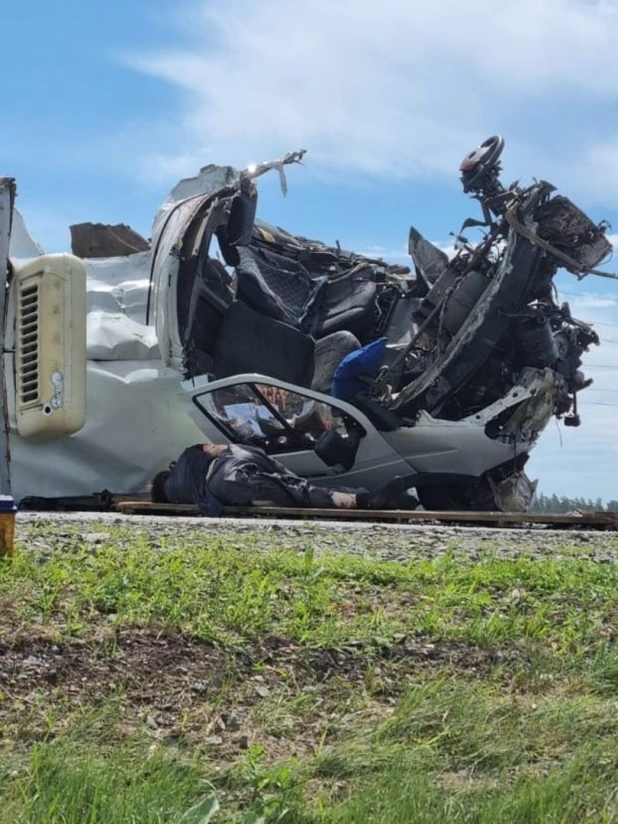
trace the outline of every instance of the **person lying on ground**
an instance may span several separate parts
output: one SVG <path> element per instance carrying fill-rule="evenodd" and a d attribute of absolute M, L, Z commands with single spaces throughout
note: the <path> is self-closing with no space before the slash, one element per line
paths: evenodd
<path fill-rule="evenodd" d="M 259 447 L 216 444 L 197 444 L 187 448 L 176 462 L 171 463 L 169 469 L 158 473 L 153 479 L 151 486 L 151 500 L 156 503 L 197 504 L 204 515 L 221 515 L 223 506 L 259 506 L 315 508 L 365 509 L 400 508 L 413 509 L 419 504 L 414 497 L 405 494 L 406 482 L 397 477 L 373 494 L 362 488 L 316 486 L 293 473 Z"/>

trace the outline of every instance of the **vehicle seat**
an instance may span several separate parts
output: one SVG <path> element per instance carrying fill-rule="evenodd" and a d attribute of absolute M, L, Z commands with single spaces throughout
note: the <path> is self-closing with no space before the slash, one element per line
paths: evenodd
<path fill-rule="evenodd" d="M 363 340 L 371 332 L 375 313 L 376 287 L 372 268 L 368 266 L 360 266 L 330 281 L 324 274 L 314 275 L 299 261 L 260 248 L 240 247 L 238 251 L 239 263 L 236 268 L 238 281 L 238 297 L 263 315 L 288 323 L 307 332 L 318 339 L 345 329 Z"/>
<path fill-rule="evenodd" d="M 361 347 L 359 340 L 352 333 L 345 331 L 338 331 L 315 342 L 315 365 L 311 389 L 330 395 L 332 382 L 336 369 L 344 358 Z"/>
<path fill-rule="evenodd" d="M 376 285 L 371 267 L 364 267 L 350 272 L 326 283 L 318 298 L 317 313 L 317 324 L 310 330 L 317 339 L 342 330 L 346 330 L 362 340 L 371 332 L 374 323 L 376 299 Z"/>
<path fill-rule="evenodd" d="M 214 344 L 213 359 L 213 370 L 216 380 L 238 374 L 254 372 L 305 387 L 310 387 L 314 371 L 314 342 L 311 337 L 285 323 L 264 316 L 240 300 L 235 300 L 224 315 Z"/>
<path fill-rule="evenodd" d="M 238 288 L 238 297 L 262 315 L 287 323 L 297 328 L 302 328 L 305 320 L 312 310 L 317 297 L 325 282 L 326 278 L 312 279 L 305 267 L 300 262 L 266 250 L 246 247 L 238 247 L 239 262 L 236 268 Z"/>

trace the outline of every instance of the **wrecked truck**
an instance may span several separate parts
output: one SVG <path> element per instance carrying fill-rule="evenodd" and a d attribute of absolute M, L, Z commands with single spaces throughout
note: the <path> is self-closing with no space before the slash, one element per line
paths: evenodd
<path fill-rule="evenodd" d="M 604 224 L 596 225 L 547 181 L 505 187 L 500 179 L 503 138 L 495 136 L 467 155 L 459 169 L 464 192 L 479 203 L 481 217 L 465 221 L 452 256 L 428 241 L 414 226 L 409 233 L 410 267 L 403 267 L 291 234 L 257 218 L 257 178 L 269 171 L 278 172 L 285 195 L 287 167 L 302 161 L 303 151 L 245 170 L 210 165 L 175 187 L 156 215 L 150 243 L 105 244 L 105 239 L 119 239 L 110 228 L 89 245 L 74 232 L 73 255 L 45 255 L 30 237 L 14 205 L 15 183 L 0 179 L 0 269 L 6 282 L 0 291 L 3 322 L 1 485 L 24 505 L 80 502 L 104 505 L 112 496 L 145 492 L 149 478 L 190 444 L 202 440 L 257 445 L 315 484 L 378 487 L 396 476 L 406 476 L 426 509 L 525 511 L 537 485 L 524 472 L 529 454 L 552 416 L 577 426 L 577 395 L 591 383 L 581 371 L 582 355 L 599 340 L 591 325 L 572 317 L 568 304 L 556 302 L 553 280 L 560 267 L 580 278 L 595 272 L 611 251 Z M 461 234 L 470 229 L 481 232 L 475 244 Z"/>

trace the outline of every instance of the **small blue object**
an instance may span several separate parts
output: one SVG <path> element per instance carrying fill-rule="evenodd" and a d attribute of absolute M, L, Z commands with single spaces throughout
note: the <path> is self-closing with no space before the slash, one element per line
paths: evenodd
<path fill-rule="evenodd" d="M 371 379 L 376 379 L 383 361 L 387 340 L 385 336 L 366 345 L 345 357 L 336 369 L 331 386 L 331 396 L 343 400 L 350 400 L 367 388 L 367 384 L 359 379 L 363 377 Z"/>
<path fill-rule="evenodd" d="M 12 496 L 6 495 L 0 495 L 0 514 L 14 513 L 17 512 L 18 508 Z"/>

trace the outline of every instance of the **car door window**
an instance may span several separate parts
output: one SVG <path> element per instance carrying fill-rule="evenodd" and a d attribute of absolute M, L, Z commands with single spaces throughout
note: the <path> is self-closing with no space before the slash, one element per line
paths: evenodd
<path fill-rule="evenodd" d="M 344 439 L 350 436 L 352 428 L 358 429 L 359 425 L 334 406 L 286 389 L 262 383 L 250 384 L 238 384 L 213 390 L 195 397 L 194 401 L 203 413 L 233 442 L 261 447 L 271 454 L 314 449 L 318 441 L 326 432 L 335 430 Z"/>

